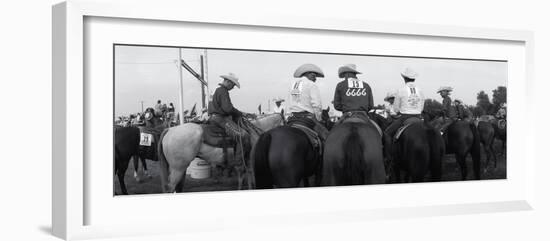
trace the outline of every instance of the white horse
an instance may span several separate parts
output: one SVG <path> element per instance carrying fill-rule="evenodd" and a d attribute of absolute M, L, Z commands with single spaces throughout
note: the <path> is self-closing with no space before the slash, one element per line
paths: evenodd
<path fill-rule="evenodd" d="M 183 191 L 183 184 L 185 179 L 186 169 L 193 160 L 198 157 L 212 164 L 220 164 L 224 162 L 223 149 L 211 146 L 203 143 L 203 129 L 200 125 L 193 123 L 188 123 L 167 129 L 163 132 L 159 141 L 158 151 L 161 170 L 161 175 L 162 191 L 170 193 Z M 279 114 L 271 114 L 259 118 L 250 122 L 263 132 L 283 124 L 283 117 Z M 242 168 L 237 168 L 239 190 L 241 189 L 244 178 L 247 177 L 248 184 L 248 188 L 251 189 L 253 185 L 252 176 L 253 178 L 252 168 L 247 165 L 246 160 Z M 253 152 L 254 146 L 259 137 L 259 133 L 250 133 L 252 146 L 251 155 Z M 243 168 L 245 173 L 243 174 Z"/>

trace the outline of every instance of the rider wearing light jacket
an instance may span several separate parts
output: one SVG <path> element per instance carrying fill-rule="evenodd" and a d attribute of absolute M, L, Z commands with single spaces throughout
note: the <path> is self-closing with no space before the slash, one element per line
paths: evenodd
<path fill-rule="evenodd" d="M 328 132 L 324 126 L 319 121 L 321 118 L 322 108 L 320 91 L 315 82 L 318 77 L 325 77 L 322 71 L 318 66 L 311 64 L 303 64 L 295 71 L 294 76 L 296 80 L 292 82 L 290 93 L 289 105 L 288 109 L 291 114 L 289 120 L 294 120 L 301 119 L 309 122 L 314 130 L 323 141 L 325 139 Z"/>
<path fill-rule="evenodd" d="M 401 73 L 401 75 L 405 82 L 405 86 L 399 89 L 395 97 L 394 106 L 395 111 L 401 116 L 396 119 L 390 124 L 385 131 L 390 137 L 394 135 L 397 130 L 403 123 L 407 119 L 411 117 L 416 117 L 420 118 L 422 112 L 424 107 L 425 98 L 423 93 L 420 88 L 416 87 L 415 80 L 417 78 L 418 74 L 408 67 L 406 70 Z"/>

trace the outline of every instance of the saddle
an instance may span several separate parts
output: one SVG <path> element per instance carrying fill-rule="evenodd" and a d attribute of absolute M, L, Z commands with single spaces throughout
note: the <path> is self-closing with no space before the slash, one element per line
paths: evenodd
<path fill-rule="evenodd" d="M 290 127 L 298 129 L 302 131 L 307 137 L 314 148 L 315 149 L 319 150 L 319 153 L 322 153 L 322 140 L 314 129 L 315 123 L 310 119 L 306 117 L 297 117 L 291 116 L 288 120 L 286 125 Z"/>
<path fill-rule="evenodd" d="M 415 117 L 410 117 L 404 121 L 402 126 L 397 130 L 395 135 L 394 136 L 394 140 L 397 141 L 400 137 L 403 132 L 411 125 L 418 122 L 422 122 L 423 121 L 419 118 Z"/>
<path fill-rule="evenodd" d="M 235 147 L 236 143 L 236 142 L 233 138 L 228 135 L 224 129 L 216 125 L 212 124 L 201 124 L 201 126 L 203 130 L 203 142 L 208 145 L 220 148 L 231 148 Z"/>
<path fill-rule="evenodd" d="M 383 132 L 379 125 L 369 117 L 366 113 L 367 112 L 360 111 L 356 111 L 358 112 L 347 112 L 343 115 L 341 120 L 340 123 L 364 123 L 366 124 L 370 122 L 377 130 L 381 137 L 382 135 L 383 137 Z"/>

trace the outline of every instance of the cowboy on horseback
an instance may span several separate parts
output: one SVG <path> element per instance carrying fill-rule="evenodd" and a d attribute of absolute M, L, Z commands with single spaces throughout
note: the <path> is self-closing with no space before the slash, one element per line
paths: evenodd
<path fill-rule="evenodd" d="M 416 86 L 415 81 L 418 75 L 415 71 L 407 67 L 401 74 L 405 82 L 405 86 L 399 89 L 395 95 L 394 108 L 397 118 L 389 125 L 385 131 L 385 133 L 391 137 L 393 137 L 398 129 L 399 129 L 406 120 L 412 117 L 420 118 L 424 105 L 425 98 L 423 92 Z"/>
<path fill-rule="evenodd" d="M 340 67 L 338 70 L 338 74 L 339 78 L 343 78 L 344 80 L 338 83 L 335 90 L 334 101 L 334 106 L 336 110 L 341 111 L 343 115 L 340 121 L 341 122 L 350 117 L 358 117 L 366 122 L 369 121 L 367 114 L 374 106 L 372 91 L 369 85 L 365 82 L 358 79 L 356 74 L 361 74 L 361 72 L 357 71 L 355 64 L 349 64 Z"/>
<path fill-rule="evenodd" d="M 444 86 L 445 87 L 440 87 L 437 92 L 438 93 L 440 94 L 443 99 L 442 103 L 443 107 L 443 123 L 439 130 L 443 133 L 444 133 L 449 126 L 458 119 L 456 108 L 453 107 L 451 98 L 449 96 L 453 89 L 452 87 Z"/>
<path fill-rule="evenodd" d="M 295 71 L 294 76 L 297 80 L 293 81 L 290 92 L 289 111 L 291 114 L 289 121 L 298 119 L 304 121 L 308 126 L 312 126 L 313 130 L 318 134 L 320 138 L 324 140 L 326 137 L 326 128 L 320 123 L 322 111 L 322 107 L 320 91 L 318 87 L 315 83 L 318 77 L 325 77 L 322 71 L 318 66 L 311 64 L 303 64 Z"/>
<path fill-rule="evenodd" d="M 388 105 L 385 106 L 385 111 L 387 115 L 389 120 L 392 120 L 398 117 L 398 115 L 396 111 L 395 110 L 395 104 L 394 106 L 395 100 L 395 96 L 396 94 L 392 92 L 388 92 L 385 98 L 384 97 L 384 101 L 388 102 Z"/>
<path fill-rule="evenodd" d="M 235 157 L 239 157 L 244 158 L 244 153 L 250 149 L 250 136 L 248 132 L 237 124 L 236 120 L 243 117 L 244 113 L 235 108 L 232 103 L 229 93 L 236 85 L 239 89 L 240 87 L 237 75 L 230 73 L 229 74 L 220 76 L 223 80 L 215 91 L 212 97 L 212 101 L 209 106 L 208 113 L 210 115 L 209 122 L 222 128 L 230 136 L 236 140 L 242 142 L 242 145 L 237 145 Z"/>

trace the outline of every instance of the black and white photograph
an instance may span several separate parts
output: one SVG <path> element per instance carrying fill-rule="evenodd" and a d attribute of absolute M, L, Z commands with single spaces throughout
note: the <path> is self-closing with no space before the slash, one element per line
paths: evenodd
<path fill-rule="evenodd" d="M 338 53 L 295 52 L 271 50 L 257 50 L 113 44 L 114 81 L 114 195 L 309 187 L 500 179 L 506 179 L 506 122 L 507 60 L 436 58 L 426 56 L 391 56 Z"/>

